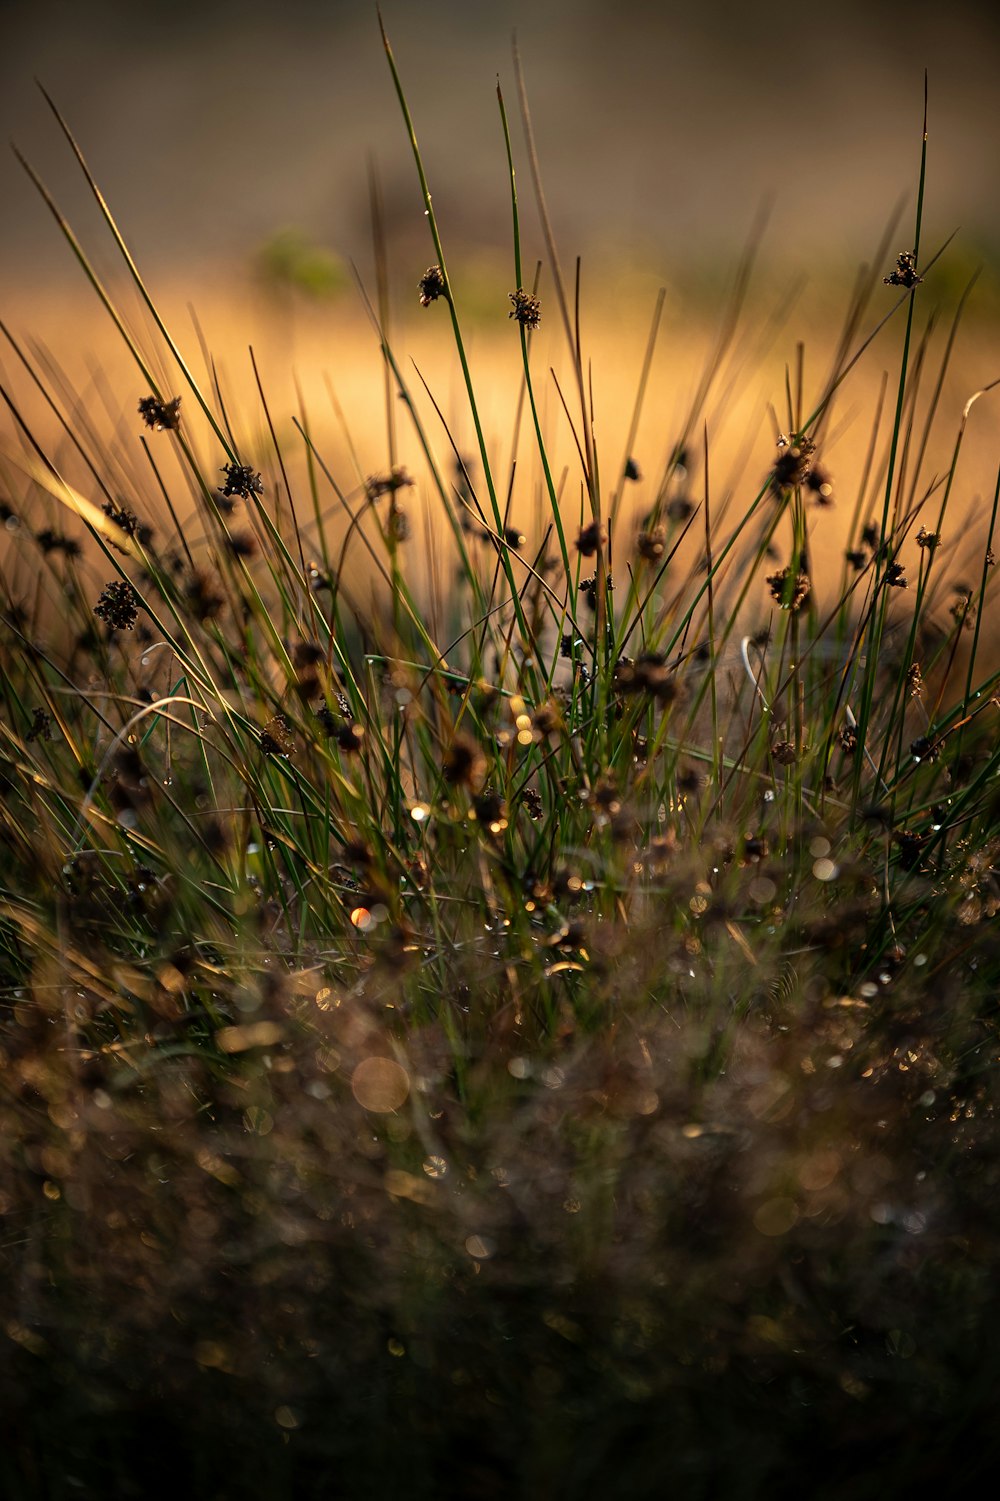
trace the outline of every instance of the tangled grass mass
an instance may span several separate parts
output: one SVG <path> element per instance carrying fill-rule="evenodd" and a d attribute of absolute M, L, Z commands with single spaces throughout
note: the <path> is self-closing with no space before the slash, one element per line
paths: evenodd
<path fill-rule="evenodd" d="M 961 1494 L 992 1470 L 998 1355 L 998 771 L 994 536 L 999 488 L 953 523 L 966 432 L 994 397 L 951 411 L 940 397 L 965 297 L 936 371 L 928 335 L 945 250 L 922 243 L 925 130 L 915 224 L 856 280 L 825 379 L 811 394 L 800 346 L 776 405 L 769 465 L 717 480 L 708 410 L 738 336 L 748 255 L 682 425 L 635 448 L 663 302 L 657 303 L 623 453 L 609 461 L 580 322 L 580 285 L 561 271 L 522 87 L 519 108 L 545 261 L 525 264 L 507 103 L 497 90 L 513 214 L 509 291 L 494 320 L 521 353 L 514 445 L 503 451 L 484 415 L 404 86 L 385 42 L 432 241 L 406 276 L 413 319 L 434 320 L 465 403 L 459 418 L 397 354 L 385 287 L 367 304 L 387 383 L 387 447 L 342 467 L 321 449 L 308 411 L 276 413 L 254 362 L 256 421 L 241 428 L 209 363 L 203 379 L 160 314 L 74 139 L 57 113 L 146 318 L 128 319 L 46 188 L 27 167 L 133 361 L 109 433 L 42 355 L 6 330 L 0 718 L 0 1116 L 2 1491 L 9 1498 L 159 1495 L 163 1486 L 198 1497 L 870 1497 Z M 829 459 L 846 393 L 882 328 L 895 365 L 876 408 L 853 424 L 859 480 L 846 490 Z M 532 357 L 548 324 L 565 338 L 560 375 Z M 950 463 L 932 474 L 927 443 L 950 422 Z"/>

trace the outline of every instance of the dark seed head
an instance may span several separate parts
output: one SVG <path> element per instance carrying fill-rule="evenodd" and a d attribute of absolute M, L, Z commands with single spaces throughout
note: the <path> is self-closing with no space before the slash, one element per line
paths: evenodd
<path fill-rule="evenodd" d="M 538 328 L 540 321 L 540 300 L 520 287 L 516 292 L 509 294 L 509 299 L 513 307 L 508 316 L 516 320 L 523 329 L 531 331 Z"/>
<path fill-rule="evenodd" d="M 578 551 L 585 557 L 595 556 L 599 549 L 606 545 L 608 536 L 606 527 L 596 521 L 593 521 L 580 530 L 576 543 Z"/>
<path fill-rule="evenodd" d="M 179 426 L 179 409 L 182 397 L 176 397 L 166 403 L 153 396 L 149 396 L 140 400 L 138 404 L 138 411 L 147 427 L 157 431 L 176 430 Z"/>
<path fill-rule="evenodd" d="M 138 614 L 139 603 L 138 598 L 131 584 L 123 580 L 117 580 L 108 584 L 100 596 L 93 613 L 103 620 L 113 630 L 130 630 L 134 627 Z"/>
<path fill-rule="evenodd" d="M 260 475 L 249 466 L 233 464 L 226 464 L 221 472 L 225 475 L 225 482 L 217 492 L 226 499 L 239 498 L 246 500 L 264 494 L 264 486 Z"/>
<path fill-rule="evenodd" d="M 420 305 L 425 308 L 441 297 L 447 296 L 446 285 L 441 267 L 436 264 L 428 268 L 420 279 L 418 286 Z"/>
<path fill-rule="evenodd" d="M 887 285 L 900 286 L 911 289 L 922 282 L 923 278 L 916 273 L 916 252 L 904 252 L 898 254 L 896 267 L 888 276 L 883 278 L 883 283 Z"/>

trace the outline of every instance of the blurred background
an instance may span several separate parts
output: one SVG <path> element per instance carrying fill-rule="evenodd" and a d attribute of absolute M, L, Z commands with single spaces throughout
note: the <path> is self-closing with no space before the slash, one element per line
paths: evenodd
<path fill-rule="evenodd" d="M 869 251 L 898 196 L 915 190 L 924 67 L 931 73 L 930 235 L 943 237 L 959 224 L 970 251 L 990 254 L 1000 243 L 1000 197 L 993 189 L 1000 134 L 996 97 L 1000 8 L 966 1 L 907 0 L 892 8 L 844 0 L 822 5 L 610 0 L 384 0 L 383 14 L 402 72 L 448 240 L 470 246 L 507 243 L 508 209 L 494 89 L 498 73 L 516 116 L 510 38 L 518 32 L 548 194 L 566 254 L 608 245 L 625 261 L 670 263 L 728 252 L 745 235 L 761 200 L 772 195 L 771 246 L 791 259 L 809 251 L 852 261 Z M 144 264 L 159 269 L 183 261 L 241 267 L 254 249 L 288 225 L 341 255 L 361 256 L 368 242 L 365 156 L 371 153 L 381 172 L 390 229 L 421 232 L 419 199 L 380 43 L 373 0 L 179 0 L 154 8 L 118 0 L 6 0 L 0 11 L 0 111 L 4 138 L 13 138 L 70 208 L 78 191 L 70 161 L 32 81 L 41 78 L 67 116 Z M 41 205 L 9 152 L 2 153 L 0 184 L 5 208 L 0 267 L 3 282 L 65 273 L 68 257 L 48 231 Z"/>
<path fill-rule="evenodd" d="M 599 442 L 621 462 L 657 288 L 667 301 L 635 453 L 648 482 L 633 489 L 637 509 L 651 505 L 659 472 L 685 424 L 740 252 L 769 207 L 740 344 L 706 411 L 725 498 L 752 496 L 773 457 L 776 432 L 790 427 L 785 378 L 804 342 L 806 405 L 819 396 L 859 263 L 873 262 L 876 288 L 868 329 L 891 304 L 880 278 L 912 243 L 925 69 L 930 73 L 930 136 L 922 261 L 958 230 L 917 304 L 935 323 L 915 427 L 919 434 L 951 318 L 972 272 L 982 270 L 943 384 L 921 484 L 944 472 L 967 397 L 1000 374 L 993 329 L 1000 306 L 1000 111 L 996 110 L 1000 7 L 912 0 L 892 8 L 855 3 L 655 3 L 651 0 L 384 0 L 383 13 L 417 128 L 463 317 L 491 454 L 502 473 L 512 464 L 521 352 L 507 317 L 511 272 L 509 187 L 495 92 L 499 75 L 511 118 L 523 220 L 525 279 L 545 253 L 533 202 L 511 58 L 511 34 L 518 36 L 547 196 L 565 270 L 584 256 L 584 339 L 593 362 Z M 69 149 L 33 80 L 41 79 L 67 118 L 169 323 L 204 378 L 208 347 L 241 443 L 264 468 L 268 438 L 246 351 L 255 346 L 281 437 L 294 446 L 298 388 L 345 490 L 390 461 L 381 363 L 352 270 L 374 290 L 369 173 L 379 180 L 398 356 L 416 361 L 464 452 L 474 438 L 443 308 L 419 309 L 415 283 L 435 255 L 371 0 L 176 0 L 156 8 L 115 0 L 7 0 L 0 9 L 1 125 L 40 174 L 141 337 L 157 343 Z M 51 365 L 92 415 L 96 390 L 118 441 L 136 448 L 137 375 L 30 180 L 10 152 L 1 152 L 0 317 Z M 827 449 L 840 485 L 830 545 L 843 546 L 883 370 L 897 378 L 901 318 L 878 336 L 839 405 Z M 962 505 L 992 493 L 995 395 L 978 410 L 963 457 Z M 543 382 L 544 423 L 579 505 L 574 447 L 550 383 Z M 542 372 L 566 357 L 546 268 L 542 276 L 543 327 L 533 342 Z M 9 351 L 0 350 L 0 376 L 18 377 L 21 402 L 50 421 Z M 539 480 L 522 463 L 515 506 L 525 527 Z M 397 456 L 413 465 L 415 444 L 404 433 Z M 451 441 L 425 409 L 448 463 Z M 182 388 L 166 362 L 164 386 Z"/>

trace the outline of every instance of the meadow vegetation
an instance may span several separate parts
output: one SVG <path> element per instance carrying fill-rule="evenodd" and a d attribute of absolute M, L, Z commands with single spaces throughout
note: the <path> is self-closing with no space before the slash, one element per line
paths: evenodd
<path fill-rule="evenodd" d="M 430 233 L 425 259 L 406 272 L 410 311 L 450 368 L 448 395 L 398 354 L 375 184 L 375 279 L 358 287 L 382 370 L 380 442 L 325 451 L 309 404 L 278 411 L 255 360 L 252 415 L 238 418 L 208 348 L 184 351 L 133 261 L 80 149 L 53 106 L 129 279 L 132 314 L 35 179 L 131 363 L 77 391 L 51 354 L 4 328 L 0 689 L 0 1115 L 2 1491 L 11 1498 L 158 1494 L 166 1478 L 200 1496 L 723 1497 L 960 1494 L 989 1468 L 998 1366 L 998 770 L 994 539 L 1000 477 L 973 500 L 965 435 L 995 418 L 997 392 L 950 394 L 949 366 L 976 298 L 922 232 L 926 132 L 913 223 L 890 231 L 850 288 L 818 382 L 792 343 L 758 465 L 759 429 L 720 463 L 713 434 L 754 374 L 741 327 L 756 248 L 741 260 L 704 361 L 671 428 L 644 407 L 664 309 L 655 303 L 619 452 L 603 442 L 580 273 L 559 263 L 518 68 L 515 106 L 497 90 L 513 220 L 508 285 L 494 318 L 513 351 L 504 444 L 467 354 L 460 297 L 393 57 L 386 45 Z M 290 239 L 271 247 L 286 283 L 303 257 L 320 281 L 337 271 Z M 544 256 L 523 259 L 518 189 L 530 184 Z M 552 329 L 564 347 L 557 371 L 534 353 Z M 838 427 L 859 388 L 871 407 Z"/>

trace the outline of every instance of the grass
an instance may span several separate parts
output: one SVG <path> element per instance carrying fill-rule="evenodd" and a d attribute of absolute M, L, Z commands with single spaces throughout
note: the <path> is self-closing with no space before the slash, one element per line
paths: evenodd
<path fill-rule="evenodd" d="M 519 62 L 516 96 L 546 259 L 525 262 L 510 117 L 497 89 L 512 211 L 511 298 L 496 314 L 521 353 L 507 400 L 515 437 L 503 451 L 486 416 L 405 90 L 385 42 L 432 237 L 418 314 L 454 352 L 461 409 L 400 357 L 377 180 L 371 181 L 377 286 L 362 295 L 384 366 L 385 434 L 375 462 L 347 436 L 331 461 L 305 401 L 290 424 L 252 355 L 255 416 L 242 421 L 207 350 L 203 381 L 145 285 L 72 133 L 52 106 L 132 283 L 133 309 L 103 280 L 42 182 L 26 166 L 133 361 L 132 377 L 77 393 L 52 356 L 6 331 L 0 724 L 2 1117 L 4 1492 L 12 1497 L 157 1494 L 169 1482 L 202 1496 L 709 1496 L 959 1494 L 992 1466 L 997 1317 L 997 680 L 991 594 L 997 499 L 954 513 L 977 397 L 949 412 L 948 370 L 970 290 L 936 308 L 934 253 L 921 254 L 927 132 L 923 133 L 912 262 L 885 243 L 856 281 L 822 381 L 811 392 L 801 343 L 787 366 L 765 466 L 721 464 L 716 434 L 753 372 L 741 329 L 756 249 L 748 251 L 680 421 L 635 457 L 665 304 L 656 300 L 620 453 L 607 451 L 585 339 L 580 267 L 567 279 L 547 212 Z M 828 469 L 840 412 L 877 339 L 896 339 L 894 364 L 863 423 L 851 417 L 850 491 Z M 562 327 L 563 364 L 546 373 L 535 347 L 550 323 Z M 947 423 L 945 467 L 929 462 Z"/>

